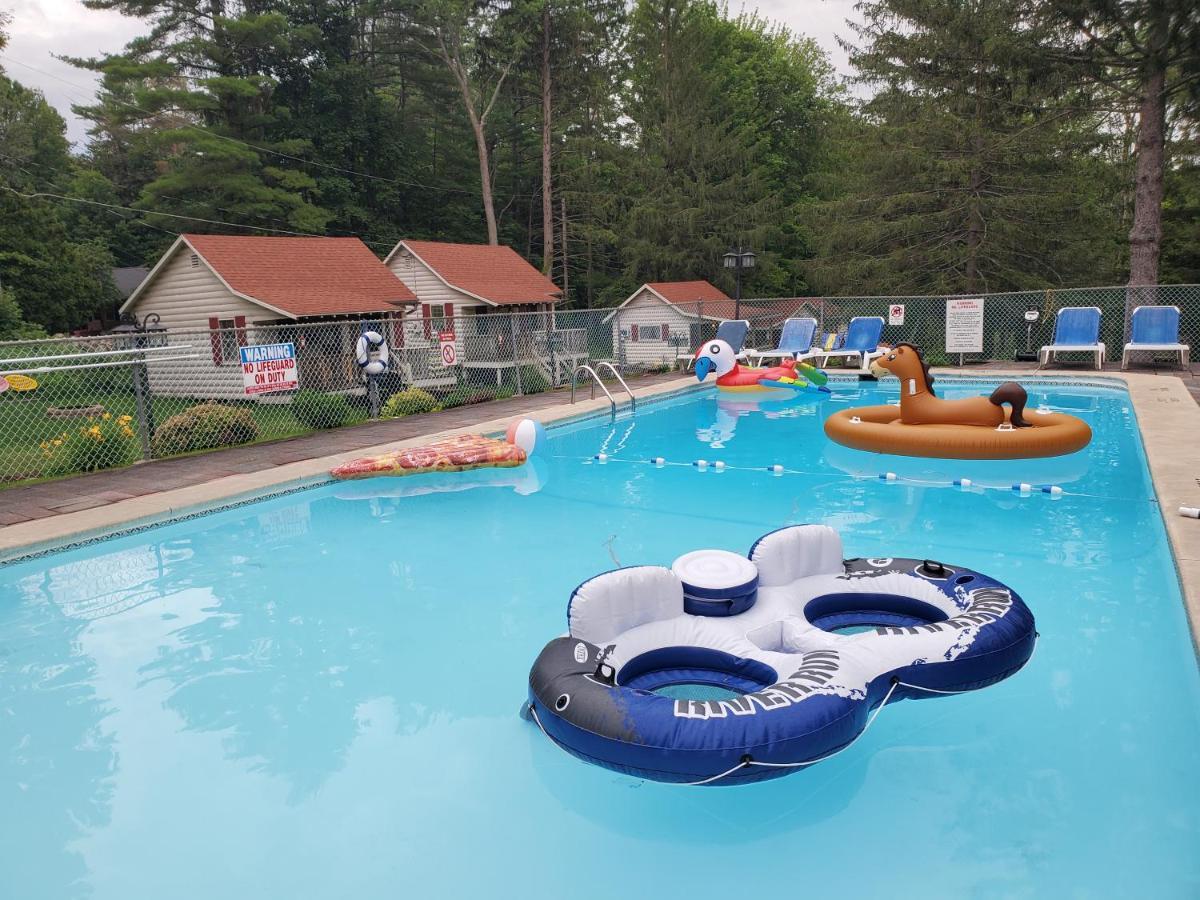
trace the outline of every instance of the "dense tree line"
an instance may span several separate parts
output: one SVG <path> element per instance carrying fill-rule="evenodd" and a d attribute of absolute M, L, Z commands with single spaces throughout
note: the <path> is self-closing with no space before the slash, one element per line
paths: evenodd
<path fill-rule="evenodd" d="M 729 288 L 720 255 L 737 243 L 760 252 L 749 290 L 759 295 L 955 292 L 1200 278 L 1200 167 L 1196 127 L 1200 81 L 1200 18 L 1186 0 L 863 0 L 849 48 L 855 75 L 843 86 L 814 42 L 750 14 L 737 15 L 707 0 L 87 0 L 85 5 L 141 17 L 146 31 L 118 54 L 72 62 L 101 76 L 96 100 L 77 110 L 91 125 L 87 145 L 69 153 L 62 119 L 41 97 L 0 73 L 0 336 L 75 326 L 114 300 L 106 269 L 151 262 L 179 231 L 359 235 L 382 254 L 402 236 L 509 243 L 553 276 L 574 306 L 611 305 L 644 280 L 705 277 Z"/>

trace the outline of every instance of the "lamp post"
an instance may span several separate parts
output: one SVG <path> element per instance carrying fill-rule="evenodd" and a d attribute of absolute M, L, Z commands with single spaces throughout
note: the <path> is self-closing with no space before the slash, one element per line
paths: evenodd
<path fill-rule="evenodd" d="M 138 420 L 143 459 L 149 460 L 152 454 L 151 441 L 155 427 L 155 423 L 145 353 L 137 353 L 131 364 L 132 385 L 134 394 L 136 415 Z M 141 350 L 148 346 L 147 335 L 151 333 L 161 333 L 167 331 L 161 324 L 158 314 L 151 313 L 139 320 L 135 315 L 129 314 L 122 316 L 121 324 L 111 330 L 111 334 L 128 335 L 132 337 L 132 345 L 135 350 Z"/>
<path fill-rule="evenodd" d="M 741 283 L 743 269 L 755 267 L 756 255 L 750 250 L 739 247 L 724 254 L 724 267 L 735 269 L 735 319 L 740 319 Z"/>

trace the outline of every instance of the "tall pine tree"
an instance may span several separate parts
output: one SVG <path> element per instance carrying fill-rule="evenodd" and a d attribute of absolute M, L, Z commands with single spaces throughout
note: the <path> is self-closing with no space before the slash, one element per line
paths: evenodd
<path fill-rule="evenodd" d="M 855 28 L 860 44 L 850 49 L 857 80 L 871 95 L 842 139 L 849 142 L 843 171 L 836 174 L 842 197 L 819 208 L 816 223 L 824 240 L 820 256 L 810 266 L 820 287 L 844 293 L 942 293 L 987 291 L 1110 281 L 1113 175 L 1101 152 L 1106 139 L 1087 96 L 1073 90 L 1072 74 L 1048 61 L 1040 47 L 1053 36 L 1048 25 L 1028 19 L 1024 0 L 871 0 L 859 6 L 864 22 Z"/>

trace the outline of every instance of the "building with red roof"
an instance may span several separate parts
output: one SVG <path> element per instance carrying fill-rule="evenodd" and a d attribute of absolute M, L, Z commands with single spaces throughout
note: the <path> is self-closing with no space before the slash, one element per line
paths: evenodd
<path fill-rule="evenodd" d="M 644 283 L 605 319 L 612 325 L 615 353 L 624 363 L 649 366 L 670 364 L 680 357 L 688 355 L 715 332 L 715 324 L 738 316 L 751 322 L 750 347 L 756 342 L 773 339 L 787 317 L 814 316 L 818 301 L 812 298 L 742 299 L 738 311 L 736 301 L 706 280 Z"/>
<path fill-rule="evenodd" d="M 563 294 L 553 282 L 509 246 L 402 239 L 384 260 L 389 269 L 413 291 L 419 301 L 404 332 L 405 347 L 414 351 L 428 343 L 444 344 L 446 336 L 452 334 L 459 366 L 485 373 L 490 381 L 516 383 L 512 369 L 533 365 L 559 380 L 570 377 L 570 370 L 587 356 L 586 329 L 560 330 L 554 310 Z M 433 365 L 424 375 L 436 387 L 438 373 L 446 371 L 433 356 Z M 552 364 L 548 362 L 547 340 L 552 333 L 558 342 Z M 414 374 L 419 374 L 425 358 L 414 355 Z"/>
<path fill-rule="evenodd" d="M 181 234 L 121 306 L 120 313 L 157 323 L 173 343 L 188 343 L 197 360 L 163 362 L 149 367 L 156 392 L 199 397 L 242 397 L 240 348 L 251 343 L 294 343 L 303 384 L 320 389 L 353 389 L 355 373 L 353 347 L 365 326 L 388 333 L 399 328 L 404 311 L 417 305 L 416 295 L 358 238 Z M 339 324 L 312 325 L 332 320 Z"/>

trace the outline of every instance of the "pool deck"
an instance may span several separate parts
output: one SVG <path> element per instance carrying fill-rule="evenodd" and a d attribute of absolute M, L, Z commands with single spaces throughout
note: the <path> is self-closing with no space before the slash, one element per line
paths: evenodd
<path fill-rule="evenodd" d="M 420 444 L 457 433 L 502 431 L 514 418 L 529 415 L 547 424 L 583 414 L 607 412 L 607 399 L 584 399 L 574 404 L 560 391 L 392 420 L 387 420 L 281 441 L 168 460 L 0 491 L 0 562 L 126 529 L 138 527 L 324 481 L 330 468 L 352 458 Z M 1195 643 L 1200 649 L 1200 521 L 1179 516 L 1178 507 L 1200 505 L 1200 372 L 1164 370 L 1149 372 L 1057 368 L 1037 371 L 1037 376 L 1120 379 L 1128 386 L 1175 558 Z M 633 384 L 640 401 L 696 385 L 694 377 L 677 374 L 640 379 Z M 994 364 L 933 370 L 936 375 L 1034 376 L 1034 366 Z"/>

